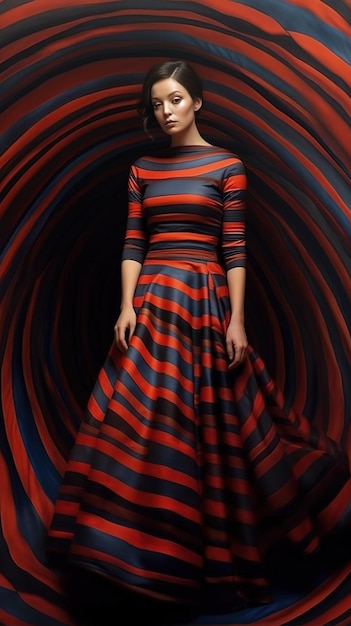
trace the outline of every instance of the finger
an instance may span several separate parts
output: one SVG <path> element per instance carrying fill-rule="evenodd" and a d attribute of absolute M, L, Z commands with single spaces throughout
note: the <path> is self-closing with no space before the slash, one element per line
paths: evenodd
<path fill-rule="evenodd" d="M 119 329 L 119 330 L 116 331 L 115 336 L 116 342 L 119 349 L 123 352 L 125 352 L 127 350 L 128 346 L 125 336 L 125 332 L 124 332 Z"/>
<path fill-rule="evenodd" d="M 244 348 L 240 350 L 237 355 L 237 363 L 238 365 L 244 362 L 244 361 L 246 357 L 246 349 Z"/>
<path fill-rule="evenodd" d="M 121 339 L 123 340 L 120 340 L 119 345 L 120 345 L 120 349 L 124 352 L 126 352 L 126 351 L 128 347 L 128 345 L 125 339 Z"/>
<path fill-rule="evenodd" d="M 228 368 L 231 369 L 235 366 L 236 360 L 236 355 L 234 351 L 228 351 L 228 359 L 229 361 Z"/>
<path fill-rule="evenodd" d="M 235 345 L 231 342 L 227 341 L 226 346 L 227 355 L 229 360 L 230 361 L 232 361 L 234 359 L 235 355 Z"/>
<path fill-rule="evenodd" d="M 230 361 L 228 368 L 232 369 L 240 365 L 245 360 L 246 354 L 246 350 L 244 349 L 239 349 L 235 351 L 235 353 Z"/>

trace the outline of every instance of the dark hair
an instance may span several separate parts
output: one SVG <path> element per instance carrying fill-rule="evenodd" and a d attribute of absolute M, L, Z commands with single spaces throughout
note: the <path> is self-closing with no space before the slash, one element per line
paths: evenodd
<path fill-rule="evenodd" d="M 157 125 L 154 115 L 154 111 L 151 99 L 151 92 L 152 86 L 157 82 L 169 78 L 173 78 L 179 82 L 188 92 L 194 101 L 197 98 L 203 99 L 203 93 L 201 80 L 193 68 L 185 60 L 170 60 L 157 63 L 150 68 L 144 80 L 139 104 L 137 109 L 142 119 L 144 129 L 147 133 L 148 127 Z"/>

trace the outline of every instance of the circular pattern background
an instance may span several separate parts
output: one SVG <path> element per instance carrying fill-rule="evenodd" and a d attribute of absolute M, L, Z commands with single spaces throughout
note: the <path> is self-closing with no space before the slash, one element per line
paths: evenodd
<path fill-rule="evenodd" d="M 1 3 L 1 230 L 1 396 L 0 447 L 1 453 L 0 620 L 3 625 L 53 626 L 74 624 L 59 577 L 46 565 L 45 536 L 64 466 L 96 375 L 108 349 L 119 304 L 119 268 L 126 214 L 126 182 L 130 163 L 141 154 L 159 147 L 164 140 L 157 132 L 152 142 L 145 136 L 135 110 L 143 75 L 153 62 L 166 58 L 187 58 L 202 76 L 206 93 L 199 127 L 208 140 L 238 152 L 245 164 L 249 181 L 247 326 L 250 342 L 258 349 L 290 403 L 350 450 L 351 389 L 350 385 L 351 347 L 350 337 L 351 135 L 350 125 L 351 3 L 347 1 L 272 0 L 132 1 L 6 1 Z M 218 624 L 350 624 L 351 615 L 350 563 L 315 583 L 309 594 L 277 592 L 272 606 L 216 618 Z M 213 623 L 213 617 L 204 616 L 194 623 Z"/>

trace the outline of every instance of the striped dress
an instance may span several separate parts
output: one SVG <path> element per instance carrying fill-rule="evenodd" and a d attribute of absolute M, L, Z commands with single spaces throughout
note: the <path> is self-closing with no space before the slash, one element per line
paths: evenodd
<path fill-rule="evenodd" d="M 284 398 L 251 345 L 244 365 L 229 372 L 224 338 L 231 313 L 225 272 L 245 264 L 245 172 L 241 159 L 224 149 L 207 145 L 169 148 L 157 156 L 139 158 L 131 167 L 129 179 L 129 210 L 123 257 L 142 263 L 134 301 L 138 324 L 124 356 L 113 343 L 90 398 L 86 417 L 79 430 L 56 503 L 48 540 L 48 551 L 63 554 L 68 563 L 99 573 L 120 587 L 153 598 L 187 604 L 201 604 L 206 597 L 214 605 L 233 608 L 269 602 L 272 596 L 265 562 L 270 554 L 291 549 L 305 556 L 317 552 L 322 537 L 336 531 L 346 518 L 351 489 L 347 457 L 334 442 L 315 430 L 305 417 L 284 409 Z"/>

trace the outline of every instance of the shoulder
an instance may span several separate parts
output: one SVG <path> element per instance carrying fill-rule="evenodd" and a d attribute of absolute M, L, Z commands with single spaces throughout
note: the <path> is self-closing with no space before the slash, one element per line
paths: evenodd
<path fill-rule="evenodd" d="M 244 165 L 242 160 L 240 156 L 227 148 L 221 146 L 215 145 L 203 145 L 205 146 L 194 147 L 194 156 L 199 155 L 197 156 L 201 157 L 209 163 L 220 166 L 225 167 L 236 166 L 243 169 Z"/>
<path fill-rule="evenodd" d="M 221 167 L 222 171 L 223 178 L 234 176 L 241 176 L 246 177 L 246 173 L 245 166 L 242 159 L 238 154 L 231 151 L 229 149 L 217 146 L 213 146 L 213 161 L 217 163 L 218 167 Z"/>
<path fill-rule="evenodd" d="M 156 149 L 152 152 L 147 153 L 141 155 L 137 158 L 133 162 L 131 167 L 135 169 L 157 169 L 158 165 L 162 165 L 163 160 L 167 160 L 168 150 L 164 149 L 162 150 Z"/>
<path fill-rule="evenodd" d="M 218 171 L 220 172 L 221 180 L 221 187 L 224 192 L 239 192 L 237 191 L 245 192 L 247 185 L 247 179 L 245 167 L 241 157 L 228 149 L 214 146 L 214 148 L 218 153 Z"/>
<path fill-rule="evenodd" d="M 129 171 L 129 177 L 136 180 L 143 179 L 148 176 L 151 172 L 156 170 L 157 168 L 154 157 L 150 155 L 139 156 L 130 166 Z"/>
<path fill-rule="evenodd" d="M 149 163 L 152 157 L 149 155 L 142 155 L 144 156 L 140 156 L 132 163 L 131 168 L 136 169 L 141 168 L 147 164 L 148 163 Z"/>

